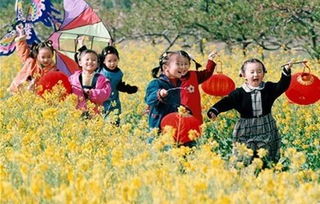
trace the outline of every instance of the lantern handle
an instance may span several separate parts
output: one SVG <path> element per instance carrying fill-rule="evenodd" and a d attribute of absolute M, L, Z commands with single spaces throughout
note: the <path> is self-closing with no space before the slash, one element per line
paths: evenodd
<path fill-rule="evenodd" d="M 285 64 L 281 65 L 281 69 L 282 68 L 290 64 L 302 64 L 307 65 L 305 64 L 309 61 L 304 60 L 303 61 L 299 61 Z"/>
<path fill-rule="evenodd" d="M 168 92 L 176 90 L 183 90 L 188 88 L 186 87 L 174 87 L 176 88 L 171 88 L 167 89 Z"/>
<path fill-rule="evenodd" d="M 219 72 L 217 67 L 216 71 L 218 73 L 223 73 L 222 70 L 222 66 L 223 64 L 221 60 L 215 60 L 218 65 L 219 62 L 220 66 L 220 70 Z"/>
<path fill-rule="evenodd" d="M 308 63 L 304 63 L 303 73 L 307 73 L 305 71 L 306 67 L 309 71 L 308 73 L 310 76 L 311 70 L 311 68 L 306 64 Z"/>

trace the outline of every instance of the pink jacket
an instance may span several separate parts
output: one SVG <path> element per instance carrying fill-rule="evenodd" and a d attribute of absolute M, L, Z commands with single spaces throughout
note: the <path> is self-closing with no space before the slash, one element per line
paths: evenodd
<path fill-rule="evenodd" d="M 19 91 L 19 87 L 25 82 L 29 80 L 30 77 L 35 80 L 34 83 L 36 84 L 41 77 L 46 73 L 53 70 L 56 70 L 56 67 L 54 63 L 42 68 L 40 64 L 38 64 L 36 59 L 29 57 L 30 51 L 25 39 L 25 36 L 20 36 L 22 37 L 17 38 L 16 46 L 16 50 L 19 57 L 23 63 L 23 65 L 22 69 L 21 69 L 13 80 L 9 88 L 8 89 L 11 93 L 15 93 Z"/>
<path fill-rule="evenodd" d="M 95 88 L 91 89 L 89 93 L 89 100 L 97 105 L 102 105 L 104 101 L 106 101 L 109 97 L 111 93 L 111 88 L 110 81 L 106 78 L 103 75 L 99 74 Z M 79 77 L 82 72 L 80 69 L 79 71 L 77 71 L 69 77 L 69 82 L 71 83 L 72 87 L 72 92 L 78 96 L 78 103 L 77 108 L 84 110 L 88 109 L 87 108 L 85 96 L 81 85 Z"/>

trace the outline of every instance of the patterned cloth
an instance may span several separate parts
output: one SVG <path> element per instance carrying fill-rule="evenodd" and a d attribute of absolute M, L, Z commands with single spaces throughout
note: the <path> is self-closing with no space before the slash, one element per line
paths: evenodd
<path fill-rule="evenodd" d="M 262 115 L 263 113 L 261 97 L 261 90 L 265 87 L 265 83 L 263 82 L 257 87 L 251 87 L 251 86 L 247 84 L 243 84 L 242 86 L 245 91 L 249 93 L 251 93 L 252 107 L 253 115 L 254 117 L 258 117 Z"/>
<path fill-rule="evenodd" d="M 278 133 L 275 120 L 270 113 L 266 115 L 261 117 L 253 118 L 240 118 L 236 124 L 233 132 L 234 140 L 235 142 L 244 143 L 251 149 L 256 153 L 257 150 L 261 148 L 268 150 L 268 156 L 271 161 L 277 162 L 280 156 L 280 151 L 281 139 Z"/>

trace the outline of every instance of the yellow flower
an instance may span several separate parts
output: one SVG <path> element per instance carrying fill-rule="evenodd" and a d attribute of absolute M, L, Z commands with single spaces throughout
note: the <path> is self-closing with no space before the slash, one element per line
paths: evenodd
<path fill-rule="evenodd" d="M 274 168 L 275 170 L 280 171 L 283 169 L 283 164 L 281 163 L 277 163 Z"/>
<path fill-rule="evenodd" d="M 258 158 L 254 158 L 252 162 L 252 166 L 253 166 L 257 169 L 261 169 L 263 165 L 263 161 L 262 160 Z"/>
<path fill-rule="evenodd" d="M 42 114 L 45 119 L 50 119 L 48 120 L 54 119 L 56 118 L 58 111 L 58 109 L 53 107 L 49 107 L 51 108 L 48 108 L 43 111 L 42 110 Z"/>
<path fill-rule="evenodd" d="M 258 149 L 258 154 L 259 158 L 264 158 L 268 153 L 269 152 L 265 149 L 263 148 L 259 148 L 261 149 Z"/>
<path fill-rule="evenodd" d="M 197 193 L 204 191 L 208 188 L 208 184 L 206 182 L 200 181 L 196 181 L 193 185 L 196 192 L 199 192 Z"/>
<path fill-rule="evenodd" d="M 190 140 L 194 140 L 198 138 L 200 135 L 200 133 L 196 130 L 189 130 L 188 135 L 188 136 Z"/>
<path fill-rule="evenodd" d="M 183 106 L 179 106 L 178 109 L 178 111 L 179 115 L 184 116 L 190 115 L 189 111 Z"/>

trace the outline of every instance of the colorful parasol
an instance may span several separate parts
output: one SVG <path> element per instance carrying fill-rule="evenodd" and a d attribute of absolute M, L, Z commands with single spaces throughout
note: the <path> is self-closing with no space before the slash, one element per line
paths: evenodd
<path fill-rule="evenodd" d="M 16 0 L 15 9 L 16 16 L 15 19 L 5 35 L 0 39 L 0 56 L 7 56 L 11 54 L 15 51 L 15 38 L 17 34 L 15 28 L 17 24 L 23 24 L 25 30 L 27 43 L 31 45 L 34 43 L 39 43 L 40 40 L 34 28 L 34 24 L 42 22 L 45 26 L 51 27 L 55 30 L 60 25 L 62 21 L 56 16 L 60 14 L 60 12 L 54 8 L 50 0 L 32 0 L 28 10 L 26 17 L 23 10 L 24 0 Z"/>
<path fill-rule="evenodd" d="M 53 46 L 57 51 L 56 60 L 58 69 L 69 75 L 79 68 L 78 67 L 74 60 L 74 55 L 77 50 L 77 40 L 79 36 L 84 36 L 90 38 L 89 44 L 85 44 L 88 48 L 96 50 L 101 50 L 108 44 L 111 39 L 111 37 L 107 28 L 104 24 L 101 19 L 88 4 L 85 0 L 64 0 L 64 18 L 62 24 L 57 32 L 55 32 L 48 38 L 53 41 Z"/>

